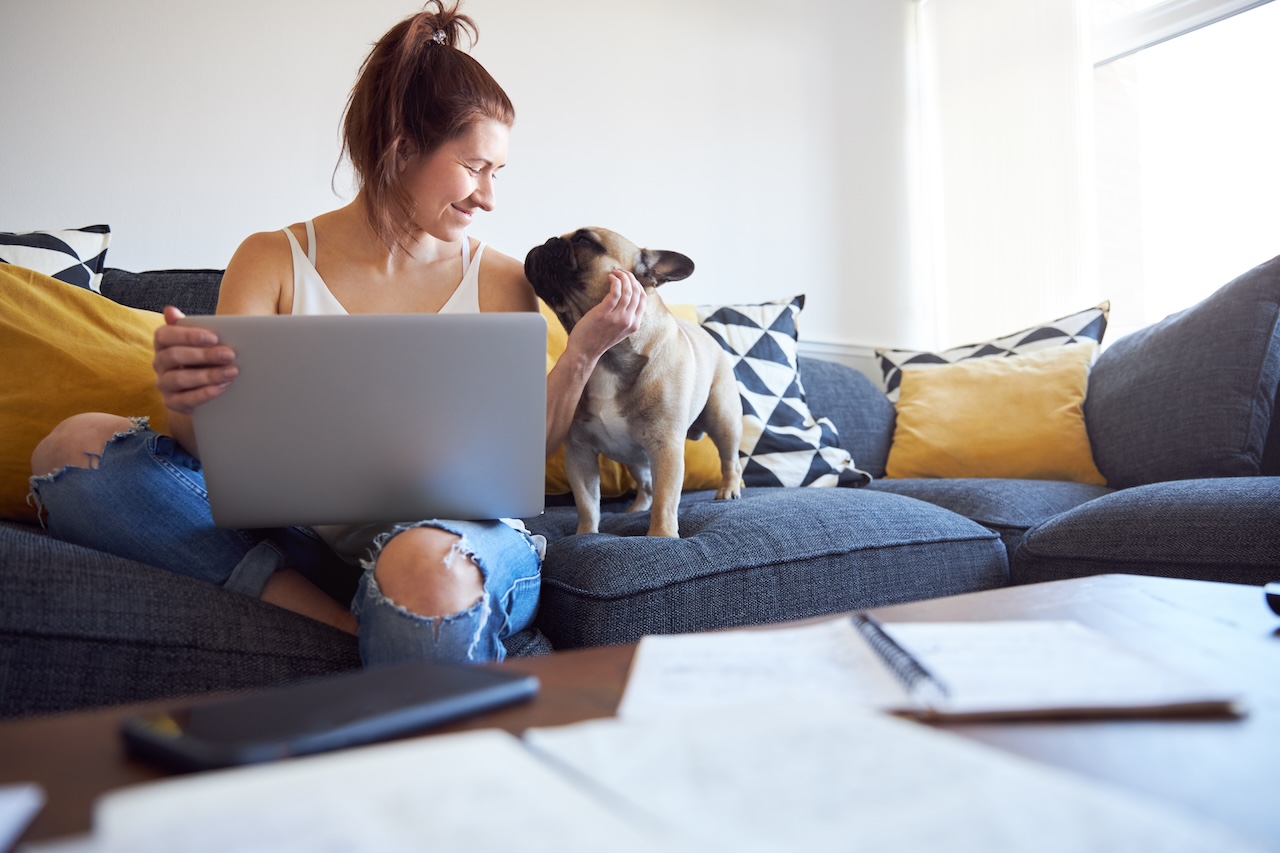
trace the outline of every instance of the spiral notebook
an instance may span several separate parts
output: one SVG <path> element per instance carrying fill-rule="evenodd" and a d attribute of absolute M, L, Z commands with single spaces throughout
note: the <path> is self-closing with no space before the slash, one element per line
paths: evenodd
<path fill-rule="evenodd" d="M 866 613 L 848 617 L 800 626 L 643 637 L 637 650 L 618 715 L 636 717 L 773 700 L 780 696 L 837 698 L 854 704 L 921 719 L 972 720 L 1032 718 L 1203 715 L 1237 716 L 1244 713 L 1239 693 L 1129 648 L 1074 621 L 1017 621 L 881 624 Z"/>

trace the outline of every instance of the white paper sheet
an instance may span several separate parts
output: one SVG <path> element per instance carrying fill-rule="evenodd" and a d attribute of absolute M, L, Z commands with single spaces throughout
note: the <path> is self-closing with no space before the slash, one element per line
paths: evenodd
<path fill-rule="evenodd" d="M 1139 655 L 1073 621 L 1024 621 L 886 624 L 882 628 L 942 682 L 948 692 L 934 708 L 945 713 L 1032 716 L 1038 713 L 1159 712 L 1171 706 L 1207 703 L 1225 711 L 1239 695 L 1160 662 Z M 830 698 L 878 710 L 919 710 L 903 685 L 846 618 L 841 618 L 802 626 L 643 637 L 638 646 L 618 714 L 629 719 L 778 699 Z"/>
<path fill-rule="evenodd" d="M 7 851 L 21 835 L 45 803 L 45 795 L 43 789 L 34 782 L 0 786 L 0 851 Z"/>
<path fill-rule="evenodd" d="M 137 786 L 104 796 L 95 812 L 95 840 L 103 853 L 237 853 L 243 851 L 290 853 L 437 851 L 556 853 L 579 850 L 642 851 L 656 853 L 682 849 L 677 841 L 600 804 L 586 789 L 533 756 L 518 739 L 502 731 L 484 731 L 411 740 L 258 766 L 206 773 Z"/>
<path fill-rule="evenodd" d="M 848 619 L 836 619 L 792 628 L 752 629 L 691 634 L 646 636 L 639 643 L 617 716 L 633 719 L 678 711 L 718 708 L 785 697 L 828 697 L 877 708 L 899 707 L 907 701 L 906 691 L 859 636 Z"/>
<path fill-rule="evenodd" d="M 1217 828 L 1121 790 L 1089 782 L 919 724 L 848 707 L 843 703 L 811 701 L 636 720 L 604 720 L 525 733 L 530 746 L 608 788 L 675 834 L 686 835 L 702 849 L 714 851 L 908 853 L 987 853 L 1132 851 L 1136 853 L 1224 853 L 1257 849 Z"/>

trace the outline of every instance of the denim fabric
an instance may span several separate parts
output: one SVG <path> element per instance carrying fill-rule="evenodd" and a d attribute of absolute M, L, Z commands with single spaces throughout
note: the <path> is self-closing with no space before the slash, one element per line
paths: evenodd
<path fill-rule="evenodd" d="M 1280 261 L 1280 256 L 1242 275 L 1196 305 L 1115 342 L 1099 356 L 1090 376 L 1084 411 L 1095 462 L 1113 489 L 1167 481 L 1205 477 L 1254 476 L 1263 471 L 1263 459 L 1280 383 Z"/>
<path fill-rule="evenodd" d="M 159 567 L 221 586 L 231 582 L 233 590 L 257 595 L 272 573 L 283 561 L 282 552 L 269 541 L 265 531 L 230 530 L 217 527 L 212 520 L 200 464 L 169 436 L 160 435 L 140 422 L 132 429 L 110 439 L 100 456 L 90 458 L 91 468 L 69 467 L 49 475 L 33 477 L 30 485 L 49 531 L 56 538 Z"/>
<path fill-rule="evenodd" d="M 347 602 L 355 590 L 357 571 L 341 560 L 310 529 L 266 530 L 230 530 L 217 527 L 212 521 L 200 464 L 169 437 L 160 435 L 141 423 L 110 440 L 91 468 L 72 467 L 31 479 L 31 487 L 51 534 L 59 539 L 151 565 L 256 597 L 277 568 L 291 565 L 335 597 Z M 379 594 L 370 562 L 352 607 L 360 621 L 362 657 L 370 661 L 403 660 L 426 654 L 461 660 L 500 660 L 506 655 L 501 641 L 530 625 L 536 607 L 540 559 L 530 536 L 500 523 L 434 523 L 459 531 L 487 577 L 486 606 L 437 620 L 413 616 Z"/>
<path fill-rule="evenodd" d="M 503 660 L 506 654 L 503 641 L 532 623 L 538 602 L 541 564 L 538 549 L 530 534 L 498 521 L 451 521 L 433 520 L 398 526 L 376 538 L 372 560 L 368 561 L 352 609 L 359 622 L 361 656 L 366 666 L 388 664 L 423 658 L 477 662 Z M 393 537 L 415 527 L 435 527 L 459 535 L 454 551 L 473 558 L 484 578 L 485 596 L 469 609 L 455 615 L 427 618 L 410 612 L 383 595 L 374 573 L 378 554 Z"/>

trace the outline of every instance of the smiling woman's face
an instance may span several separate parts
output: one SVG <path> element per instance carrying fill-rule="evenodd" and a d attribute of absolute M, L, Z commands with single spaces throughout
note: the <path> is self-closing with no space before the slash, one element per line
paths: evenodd
<path fill-rule="evenodd" d="M 473 123 L 466 132 L 425 156 L 414 155 L 408 158 L 402 173 L 405 188 L 415 203 L 414 221 L 417 229 L 446 242 L 459 241 L 477 210 L 492 211 L 494 204 L 494 183 L 497 173 L 506 163 L 510 130 L 505 123 L 486 118 Z"/>

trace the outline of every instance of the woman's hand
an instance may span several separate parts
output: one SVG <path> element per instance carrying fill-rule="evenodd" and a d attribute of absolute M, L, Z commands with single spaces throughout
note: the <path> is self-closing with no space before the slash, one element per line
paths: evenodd
<path fill-rule="evenodd" d="M 172 411 L 188 415 L 198 406 L 224 392 L 239 371 L 234 362 L 234 352 L 230 347 L 218 344 L 217 336 L 210 331 L 193 326 L 176 324 L 186 315 L 170 305 L 164 309 L 165 324 L 155 331 L 153 367 L 157 376 L 157 387 L 161 392 L 165 406 Z"/>
<path fill-rule="evenodd" d="M 588 311 L 574 327 L 566 347 L 577 347 L 581 353 L 593 363 L 606 351 L 639 329 L 645 311 L 646 294 L 643 286 L 629 270 L 616 269 L 609 275 L 610 291 L 601 302 Z"/>

